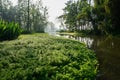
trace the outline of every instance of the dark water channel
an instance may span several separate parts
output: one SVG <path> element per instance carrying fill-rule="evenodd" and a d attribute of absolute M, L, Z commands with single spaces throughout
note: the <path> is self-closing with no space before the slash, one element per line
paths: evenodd
<path fill-rule="evenodd" d="M 106 37 L 95 36 L 87 37 L 74 36 L 64 35 L 60 35 L 62 36 L 80 41 L 80 42 L 84 42 L 87 46 L 89 48 L 95 51 L 96 54 L 99 61 L 100 66 L 99 67 L 99 72 L 97 76 L 97 80 L 120 80 L 120 38 L 116 37 L 110 37 L 112 36 Z"/>

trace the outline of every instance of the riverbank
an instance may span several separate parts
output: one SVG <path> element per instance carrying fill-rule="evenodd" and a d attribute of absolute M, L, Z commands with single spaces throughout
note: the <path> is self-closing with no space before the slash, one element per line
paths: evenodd
<path fill-rule="evenodd" d="M 56 37 L 50 36 L 47 34 L 34 34 L 30 35 L 21 35 L 17 40 L 7 41 L 0 42 L 0 79 L 3 80 L 9 79 L 10 80 L 14 79 L 15 80 L 19 79 L 24 80 L 61 80 L 59 79 L 66 80 L 83 80 L 85 79 L 90 80 L 94 80 L 97 74 L 97 65 L 98 63 L 94 53 L 90 50 L 85 47 L 85 45 L 79 42 L 73 40 L 67 39 L 60 37 Z"/>
<path fill-rule="evenodd" d="M 120 45 L 119 47 L 120 43 L 120 37 L 116 35 L 116 36 L 111 35 L 107 36 L 95 36 L 97 35 L 84 36 L 80 37 L 82 36 L 68 35 L 66 35 L 62 34 L 64 35 L 60 35 L 64 37 L 73 39 L 78 41 L 81 42 L 85 43 L 87 47 L 95 51 L 97 57 L 99 62 L 99 71 L 98 76 L 96 80 L 119 80 L 120 78 L 120 71 L 119 73 L 120 69 L 119 67 L 120 67 L 119 63 L 120 61 Z"/>
<path fill-rule="evenodd" d="M 89 31 L 85 31 L 73 32 L 66 32 L 68 31 L 64 32 L 58 32 L 56 33 L 60 35 L 64 35 L 77 36 L 85 36 L 83 37 L 87 36 L 94 35 L 89 33 L 91 32 L 88 30 Z"/>

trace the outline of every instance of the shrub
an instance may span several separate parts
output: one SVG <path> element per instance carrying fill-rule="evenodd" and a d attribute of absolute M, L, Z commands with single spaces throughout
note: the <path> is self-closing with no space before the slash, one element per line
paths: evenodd
<path fill-rule="evenodd" d="M 21 30 L 18 24 L 14 22 L 6 22 L 2 20 L 0 20 L 0 40 L 9 40 L 17 38 L 20 34 L 21 32 Z"/>
<path fill-rule="evenodd" d="M 0 80 L 95 80 L 95 78 L 97 74 L 97 65 L 98 63 L 95 55 L 93 51 L 87 49 L 84 44 L 81 43 L 76 41 L 67 39 L 50 36 L 46 34 L 33 34 L 31 35 L 22 35 L 17 39 L 13 41 L 6 41 L 0 42 Z"/>

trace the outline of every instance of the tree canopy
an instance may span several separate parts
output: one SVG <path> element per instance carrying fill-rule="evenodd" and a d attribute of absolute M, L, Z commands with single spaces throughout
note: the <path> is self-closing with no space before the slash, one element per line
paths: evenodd
<path fill-rule="evenodd" d="M 22 28 L 24 32 L 44 32 L 44 28 L 47 26 L 48 20 L 47 21 L 48 15 L 48 11 L 46 6 L 43 6 L 42 1 L 43 0 L 38 0 L 35 2 L 34 2 L 31 0 L 18 0 L 18 2 L 14 7 L 13 4 L 10 0 L 0 0 L 0 17 L 4 20 L 8 22 L 14 22 L 19 23 L 20 27 Z"/>
<path fill-rule="evenodd" d="M 120 7 L 118 3 L 120 3 L 120 1 L 114 0 L 110 1 L 110 0 L 81 0 L 73 1 L 75 0 L 71 0 L 67 1 L 65 8 L 62 10 L 64 11 L 63 15 L 62 15 L 58 17 L 60 19 L 61 17 L 63 21 L 66 26 L 66 28 L 70 31 L 74 31 L 87 30 L 91 30 L 91 32 L 98 35 L 99 34 L 104 35 L 113 34 L 117 34 L 115 33 L 119 34 L 120 32 L 119 24 L 120 18 L 118 10 L 119 6 Z"/>

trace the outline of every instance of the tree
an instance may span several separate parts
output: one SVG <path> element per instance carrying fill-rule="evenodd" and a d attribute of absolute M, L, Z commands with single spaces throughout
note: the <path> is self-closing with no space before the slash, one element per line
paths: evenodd
<path fill-rule="evenodd" d="M 0 17 L 4 20 L 8 22 L 15 22 L 19 23 L 20 27 L 22 28 L 25 33 L 36 32 L 44 32 L 45 27 L 47 26 L 48 22 L 47 17 L 48 19 L 48 11 L 46 6 L 43 6 L 42 1 L 43 0 L 37 0 L 36 3 L 32 3 L 34 2 L 30 0 L 18 0 L 18 4 L 17 4 L 14 6 L 13 6 L 11 1 L 9 0 L 0 0 Z"/>
<path fill-rule="evenodd" d="M 64 14 L 62 16 L 65 21 L 64 20 L 65 24 L 69 27 L 66 27 L 71 31 L 76 31 L 77 29 L 77 25 L 76 20 L 77 22 L 76 18 L 77 14 L 77 9 L 76 2 L 74 2 L 70 0 L 70 2 L 69 0 L 66 4 L 66 7 L 62 10 L 64 10 Z"/>
<path fill-rule="evenodd" d="M 91 4 L 91 0 L 80 0 L 74 1 L 70 0 L 66 3 L 66 7 L 63 9 L 64 13 L 64 14 L 59 17 L 63 19 L 64 19 L 64 25 L 65 23 L 67 27 L 68 26 L 69 31 L 75 31 L 82 30 L 91 29 L 91 30 L 93 34 L 102 35 L 106 35 L 115 33 L 119 34 L 120 32 L 120 27 L 119 29 L 120 22 L 119 24 L 120 18 L 119 13 L 117 9 L 118 8 L 120 8 L 119 4 L 120 2 L 120 1 L 114 0 L 93 0 L 95 5 Z M 90 24 L 88 23 L 92 23 L 92 25 Z M 91 25 L 92 27 L 89 26 Z"/>
<path fill-rule="evenodd" d="M 66 25 L 67 26 L 69 26 L 67 28 L 71 31 L 79 31 L 81 26 L 82 29 L 84 29 L 84 26 L 90 22 L 91 18 L 91 9 L 90 2 L 92 1 L 83 0 L 73 1 L 69 0 L 66 4 L 66 6 L 63 10 L 64 12 L 65 13 L 58 18 L 60 18 L 64 19 L 64 21 Z"/>
<path fill-rule="evenodd" d="M 28 14 L 27 25 L 27 31 L 31 31 L 30 26 L 30 18 L 29 20 L 30 16 L 30 0 L 28 0 L 28 11 L 27 9 Z"/>
<path fill-rule="evenodd" d="M 0 0 L 0 16 L 4 15 L 3 14 L 2 2 L 2 0 Z"/>
<path fill-rule="evenodd" d="M 120 24 L 120 17 L 119 13 L 120 9 L 119 11 L 120 7 L 120 0 L 109 0 L 109 4 L 110 12 L 112 19 L 112 30 L 114 33 L 115 34 L 120 34 L 120 26 L 119 28 Z"/>

